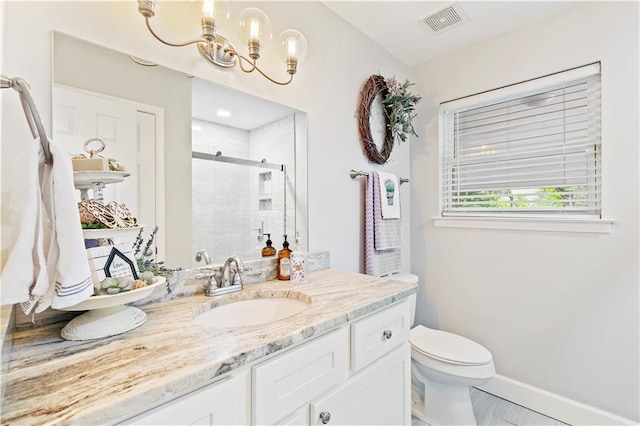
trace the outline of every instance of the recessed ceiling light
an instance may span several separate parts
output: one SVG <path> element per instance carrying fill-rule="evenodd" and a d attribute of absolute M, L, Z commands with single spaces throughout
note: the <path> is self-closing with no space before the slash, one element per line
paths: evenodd
<path fill-rule="evenodd" d="M 229 111 L 225 110 L 217 110 L 217 115 L 221 117 L 228 117 L 232 114 Z"/>
<path fill-rule="evenodd" d="M 195 131 L 200 131 L 203 129 L 200 126 L 196 125 L 192 125 L 192 130 Z"/>

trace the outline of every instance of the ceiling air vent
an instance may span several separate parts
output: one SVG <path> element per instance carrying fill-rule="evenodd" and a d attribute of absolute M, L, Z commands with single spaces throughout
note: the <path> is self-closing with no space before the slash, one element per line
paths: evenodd
<path fill-rule="evenodd" d="M 419 19 L 420 23 L 421 22 L 429 28 L 433 34 L 438 34 L 459 25 L 468 20 L 468 18 L 458 3 L 452 3 Z"/>

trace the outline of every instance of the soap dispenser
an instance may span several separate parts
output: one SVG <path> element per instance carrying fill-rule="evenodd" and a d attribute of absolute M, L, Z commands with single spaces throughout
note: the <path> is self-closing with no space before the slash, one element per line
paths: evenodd
<path fill-rule="evenodd" d="M 262 249 L 262 257 L 267 257 L 276 255 L 276 249 L 272 246 L 272 242 L 270 239 L 270 235 L 271 234 L 267 233 L 266 234 L 262 234 L 267 236 L 266 246 Z"/>
<path fill-rule="evenodd" d="M 284 237 L 283 248 L 278 252 L 277 269 L 277 278 L 280 280 L 290 280 L 290 262 L 291 250 L 288 248 L 289 244 L 287 240 L 287 236 L 285 233 Z"/>
<path fill-rule="evenodd" d="M 302 240 L 302 239 L 296 230 L 296 235 L 294 249 L 291 254 L 291 281 L 297 283 L 301 283 L 306 281 L 307 268 L 306 261 L 306 254 Z"/>

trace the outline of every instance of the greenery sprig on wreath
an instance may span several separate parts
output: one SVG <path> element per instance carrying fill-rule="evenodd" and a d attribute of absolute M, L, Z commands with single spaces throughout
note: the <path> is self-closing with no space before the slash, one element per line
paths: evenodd
<path fill-rule="evenodd" d="M 417 135 L 411 121 L 416 117 L 415 110 L 416 104 L 422 99 L 420 95 L 413 95 L 408 89 L 409 87 L 415 85 L 407 80 L 401 84 L 397 81 L 395 77 L 385 79 L 388 92 L 383 100 L 388 120 L 388 125 L 395 140 L 405 142 L 409 135 L 412 134 L 417 137 Z"/>
<path fill-rule="evenodd" d="M 382 75 L 372 75 L 367 81 L 362 89 L 357 114 L 360 136 L 365 153 L 370 161 L 379 164 L 385 164 L 388 160 L 395 141 L 406 141 L 410 134 L 417 135 L 412 125 L 412 121 L 415 116 L 415 105 L 421 100 L 421 96 L 411 94 L 408 89 L 413 84 L 407 81 L 401 85 L 394 77 L 385 79 Z M 374 100 L 379 94 L 382 98 L 382 102 L 385 113 L 385 138 L 380 151 L 377 147 L 372 137 L 369 123 L 372 105 Z"/>

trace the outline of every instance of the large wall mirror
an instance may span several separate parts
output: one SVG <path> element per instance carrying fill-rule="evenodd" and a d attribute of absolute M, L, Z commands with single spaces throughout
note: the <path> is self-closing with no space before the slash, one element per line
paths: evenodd
<path fill-rule="evenodd" d="M 57 32 L 53 32 L 53 136 L 71 154 L 84 154 L 84 142 L 92 138 L 99 138 L 106 144 L 102 156 L 116 159 L 130 175 L 122 182 L 104 187 L 104 202 L 115 201 L 126 204 L 148 233 L 157 225 L 161 228 L 156 236 L 157 257 L 169 266 L 186 268 L 205 265 L 206 256 L 195 256 L 204 249 L 213 263 L 220 263 L 234 254 L 245 260 L 259 258 L 269 233 L 275 246 L 280 247 L 285 233 L 292 241 L 297 233 L 307 242 L 306 146 L 307 142 L 306 114 L 292 108 L 190 76 L 187 70 L 175 70 Z"/>

